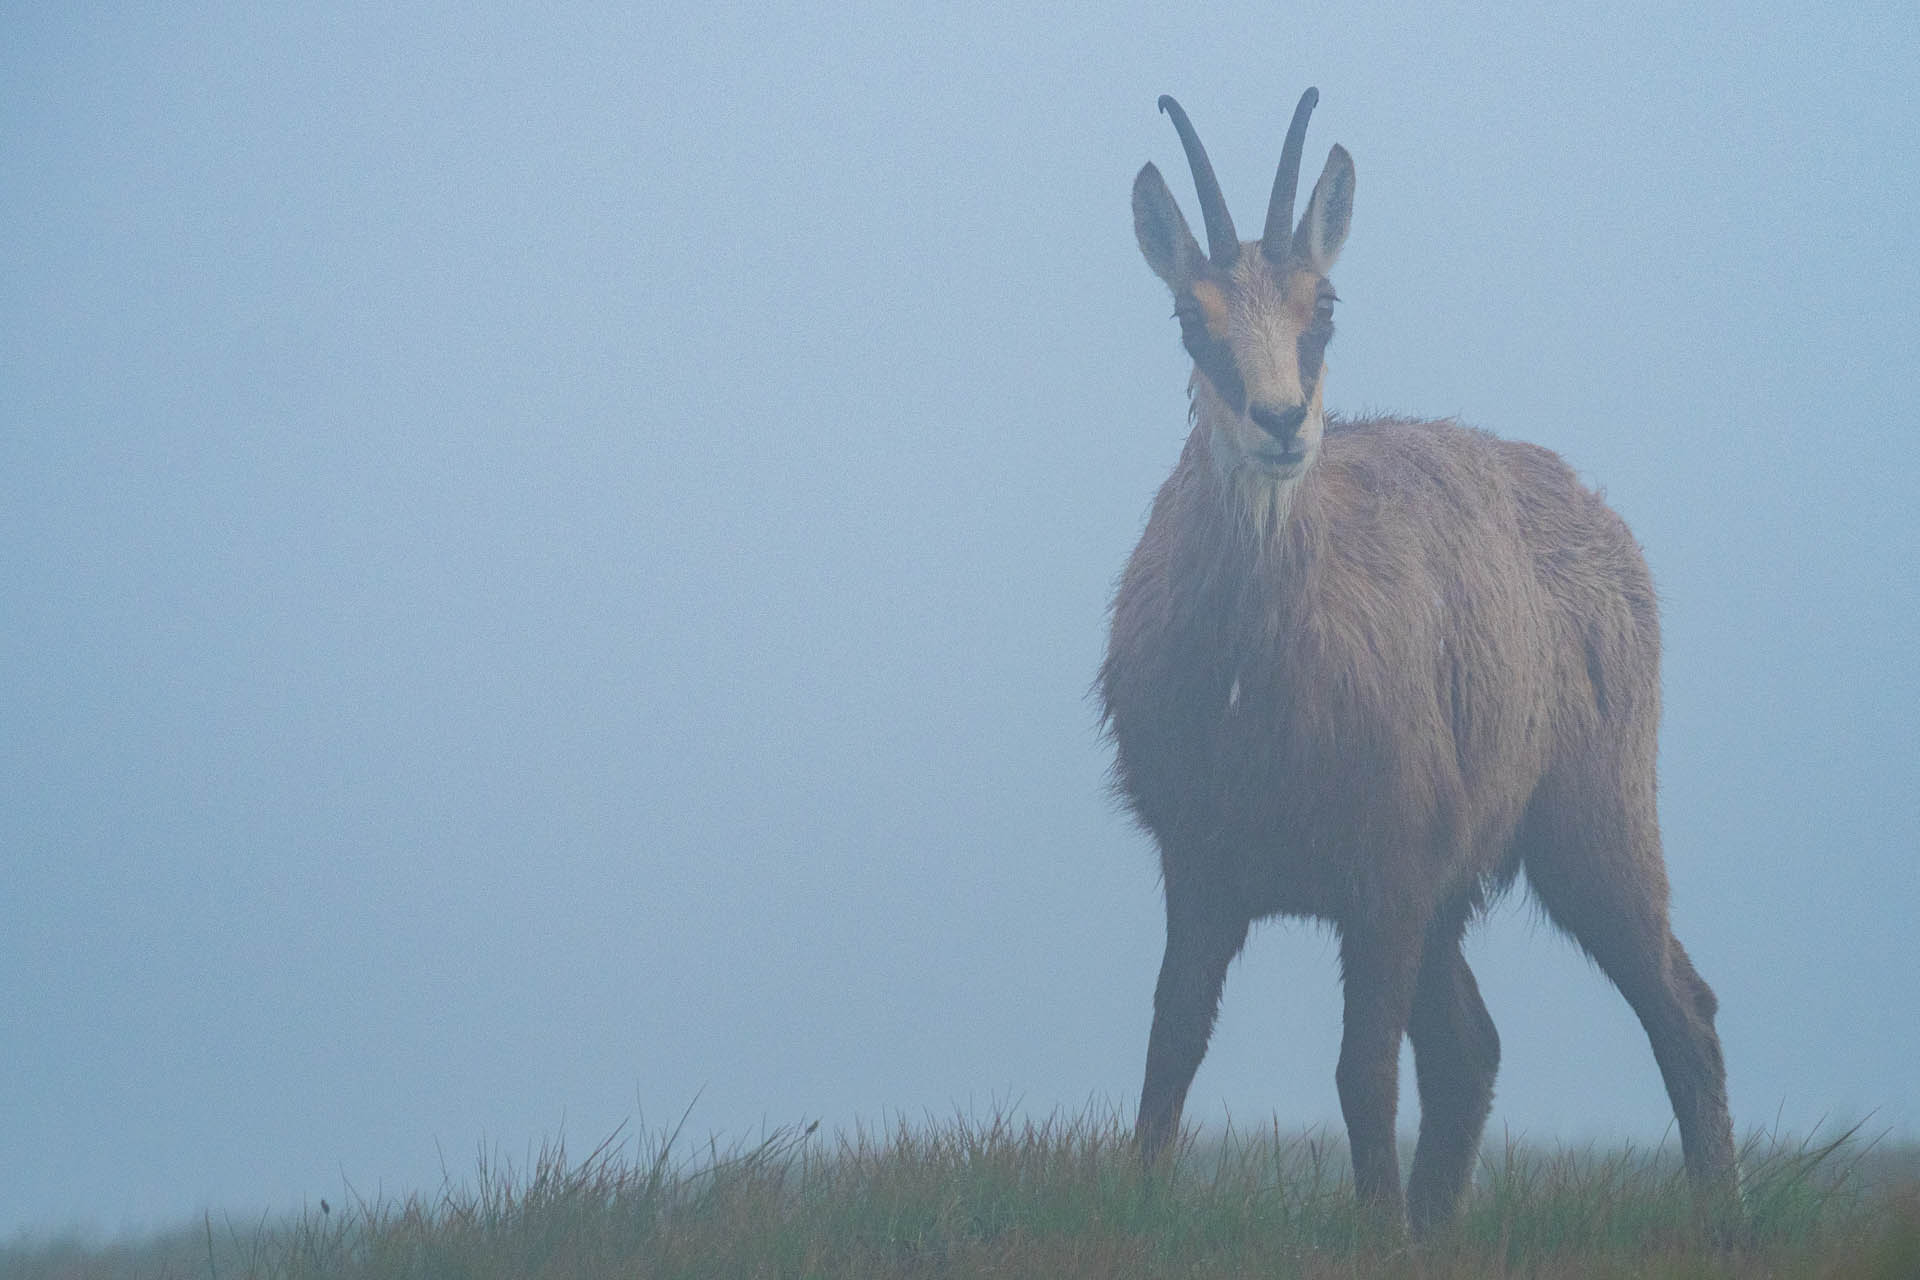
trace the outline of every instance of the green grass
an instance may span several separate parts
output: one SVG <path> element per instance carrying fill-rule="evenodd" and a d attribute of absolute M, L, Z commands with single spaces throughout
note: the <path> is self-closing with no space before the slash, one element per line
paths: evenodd
<path fill-rule="evenodd" d="M 1125 1130 L 1113 1115 L 1017 1122 L 1004 1116 L 828 1135 L 796 1127 L 747 1145 L 689 1147 L 677 1132 L 611 1140 L 577 1161 L 555 1143 L 521 1169 L 489 1157 L 433 1194 L 372 1202 L 353 1196 L 290 1220 L 235 1223 L 212 1219 L 143 1242 L 100 1246 L 72 1238 L 0 1246 L 0 1280 L 473 1280 L 662 1277 L 1278 1276 L 1323 1277 L 1920 1277 L 1920 1149 L 1879 1149 L 1853 1135 L 1816 1143 L 1750 1139 L 1743 1153 L 1745 1209 L 1737 1227 L 1709 1233 L 1696 1220 L 1677 1161 L 1665 1150 L 1550 1151 L 1489 1143 L 1460 1223 L 1443 1237 L 1415 1243 L 1365 1215 L 1353 1200 L 1338 1135 L 1232 1134 L 1184 1147 L 1170 1173 L 1144 1181 Z"/>

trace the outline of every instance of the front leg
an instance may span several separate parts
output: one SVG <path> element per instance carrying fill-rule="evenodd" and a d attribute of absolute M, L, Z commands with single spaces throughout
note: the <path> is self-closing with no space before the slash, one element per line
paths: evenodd
<path fill-rule="evenodd" d="M 1251 920 L 1210 886 L 1190 886 L 1170 876 L 1167 885 L 1167 944 L 1154 997 L 1154 1012 L 1136 1131 L 1144 1165 L 1150 1166 L 1177 1132 L 1186 1094 L 1208 1046 L 1227 969 L 1244 942 Z"/>
<path fill-rule="evenodd" d="M 1416 1233 L 1431 1230 L 1451 1221 L 1467 1188 L 1491 1102 L 1500 1054 L 1500 1039 L 1452 929 L 1428 938 L 1417 982 L 1409 1029 L 1413 1044 L 1421 1110 L 1420 1136 L 1408 1185 L 1409 1210 Z"/>
<path fill-rule="evenodd" d="M 1342 928 L 1341 951 L 1345 1003 L 1344 1026 L 1336 1082 L 1350 1141 L 1356 1193 L 1363 1203 L 1373 1206 L 1395 1222 L 1405 1224 L 1405 1208 L 1400 1179 L 1395 1128 L 1400 1044 L 1408 1025 L 1421 954 L 1421 928 L 1404 919 Z"/>

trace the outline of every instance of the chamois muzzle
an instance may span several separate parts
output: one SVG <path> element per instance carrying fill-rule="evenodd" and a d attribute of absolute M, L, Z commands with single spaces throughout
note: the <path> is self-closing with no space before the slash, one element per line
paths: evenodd
<path fill-rule="evenodd" d="M 1307 407 L 1304 404 L 1280 410 L 1263 404 L 1249 407 L 1249 417 L 1264 431 L 1289 452 L 1293 451 L 1295 439 L 1306 415 Z"/>

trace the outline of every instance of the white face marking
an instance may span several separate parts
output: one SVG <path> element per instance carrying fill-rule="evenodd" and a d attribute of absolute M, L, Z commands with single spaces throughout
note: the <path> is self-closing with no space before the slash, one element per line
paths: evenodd
<path fill-rule="evenodd" d="M 1247 395 L 1247 405 L 1300 406 L 1303 394 L 1298 341 L 1311 310 L 1311 298 L 1304 308 L 1300 298 L 1289 301 L 1286 290 L 1314 290 L 1316 278 L 1290 273 L 1279 278 L 1254 245 L 1248 245 L 1235 265 L 1226 336 Z M 1270 528 L 1285 520 L 1297 484 L 1315 460 L 1324 430 L 1320 385 L 1324 380 L 1324 360 L 1307 403 L 1307 412 L 1292 442 L 1294 457 L 1276 456 L 1276 440 L 1243 410 L 1237 412 L 1220 399 L 1203 373 L 1196 376 L 1193 391 L 1198 411 L 1209 428 L 1210 452 L 1217 472 L 1259 527 Z"/>
<path fill-rule="evenodd" d="M 1303 395 L 1296 343 L 1303 324 L 1296 308 L 1289 308 L 1283 286 L 1258 251 L 1243 252 L 1233 271 L 1239 303 L 1232 310 L 1230 339 L 1250 402 L 1291 406 L 1301 403 Z"/>

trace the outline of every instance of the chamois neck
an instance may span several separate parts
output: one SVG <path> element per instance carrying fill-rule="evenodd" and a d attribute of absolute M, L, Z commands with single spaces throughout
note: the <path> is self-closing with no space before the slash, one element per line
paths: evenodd
<path fill-rule="evenodd" d="M 1323 424 L 1317 401 L 1301 434 L 1314 442 L 1300 463 L 1279 467 L 1248 452 L 1243 442 L 1254 429 L 1211 395 L 1197 390 L 1192 401 L 1192 416 L 1207 453 L 1211 482 L 1223 519 L 1231 523 L 1263 555 L 1277 553 L 1282 546 L 1301 491 L 1310 480 L 1318 456 Z"/>

